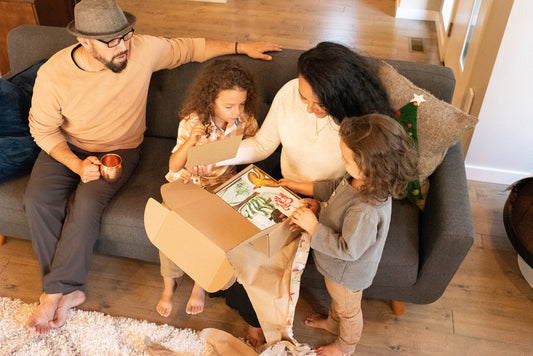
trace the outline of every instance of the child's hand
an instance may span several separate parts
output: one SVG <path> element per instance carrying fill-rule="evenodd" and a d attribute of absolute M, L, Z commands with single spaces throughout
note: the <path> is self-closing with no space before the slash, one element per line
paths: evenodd
<path fill-rule="evenodd" d="M 201 137 L 205 135 L 206 131 L 206 129 L 204 125 L 200 122 L 197 122 L 193 127 L 190 134 L 189 138 L 187 139 L 187 143 L 191 146 L 195 146 L 199 141 Z"/>
<path fill-rule="evenodd" d="M 309 198 L 303 198 L 302 200 L 311 211 L 318 217 L 320 210 L 320 204 L 318 200 Z"/>
<path fill-rule="evenodd" d="M 196 176 L 201 177 L 206 176 L 212 170 L 214 166 L 213 164 L 208 164 L 210 165 L 197 165 L 192 168 L 193 169 L 187 170 L 192 176 Z"/>
<path fill-rule="evenodd" d="M 185 184 L 192 180 L 201 178 L 201 177 L 205 176 L 213 169 L 214 165 L 210 164 L 211 165 L 198 165 L 194 167 L 192 169 L 188 169 L 184 168 L 182 171 L 181 176 Z"/>
<path fill-rule="evenodd" d="M 291 216 L 291 222 L 297 225 L 312 235 L 315 229 L 318 224 L 317 218 L 311 209 L 304 207 L 297 209 Z"/>

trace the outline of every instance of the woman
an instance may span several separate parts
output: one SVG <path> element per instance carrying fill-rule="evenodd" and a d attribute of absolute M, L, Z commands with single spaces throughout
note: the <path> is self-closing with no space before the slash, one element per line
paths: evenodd
<path fill-rule="evenodd" d="M 374 112 L 392 116 L 394 112 L 390 105 L 387 94 L 375 71 L 364 58 L 343 45 L 329 42 L 322 42 L 315 47 L 301 54 L 298 60 L 298 78 L 288 82 L 277 93 L 265 120 L 260 129 L 253 137 L 243 140 L 235 158 L 217 163 L 217 165 L 233 165 L 251 163 L 263 160 L 272 154 L 281 143 L 281 172 L 283 177 L 291 180 L 308 182 L 342 177 L 346 173 L 339 146 L 339 125 L 345 117 L 361 116 Z M 238 305 L 232 307 L 240 310 L 254 310 L 246 306 L 251 305 L 245 289 L 233 292 L 231 299 L 239 301 Z M 254 336 L 254 348 L 265 341 L 261 332 Z"/>
<path fill-rule="evenodd" d="M 394 112 L 390 105 L 387 94 L 378 76 L 366 59 L 343 45 L 329 42 L 322 42 L 315 47 L 301 54 L 298 60 L 298 78 L 288 82 L 278 91 L 264 122 L 255 136 L 241 142 L 236 158 L 218 163 L 219 165 L 252 163 L 266 159 L 281 143 L 281 171 L 284 178 L 302 181 L 312 181 L 342 177 L 345 171 L 340 152 L 338 130 L 340 124 L 345 117 L 360 116 L 374 112 L 392 116 Z"/>

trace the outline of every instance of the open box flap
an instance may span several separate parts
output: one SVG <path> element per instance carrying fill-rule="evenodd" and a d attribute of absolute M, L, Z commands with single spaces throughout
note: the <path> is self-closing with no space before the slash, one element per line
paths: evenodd
<path fill-rule="evenodd" d="M 215 245 L 205 236 L 179 215 L 163 206 L 151 197 L 147 203 L 144 216 L 146 232 L 151 242 L 171 260 L 208 292 L 214 292 L 220 289 L 232 278 L 234 271 L 226 256 L 225 251 Z M 205 268 L 199 268 L 198 260 L 210 264 Z"/>
<path fill-rule="evenodd" d="M 250 222 L 238 212 L 222 200 L 216 196 L 202 188 L 191 183 L 186 183 L 179 180 L 163 185 L 161 189 L 161 194 L 166 205 L 224 251 L 228 251 L 253 236 L 260 232 L 260 229 Z"/>
<path fill-rule="evenodd" d="M 301 232 L 299 231 L 291 231 L 290 228 L 289 220 L 279 223 L 264 230 L 249 239 L 248 242 L 251 244 L 257 249 L 265 254 L 269 258 L 282 249 L 286 245 L 296 238 Z"/>

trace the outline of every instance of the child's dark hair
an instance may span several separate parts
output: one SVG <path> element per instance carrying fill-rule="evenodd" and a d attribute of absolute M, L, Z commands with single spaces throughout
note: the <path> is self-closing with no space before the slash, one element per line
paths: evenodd
<path fill-rule="evenodd" d="M 384 202 L 389 196 L 398 199 L 405 197 L 408 183 L 416 178 L 416 171 L 418 156 L 413 141 L 399 122 L 389 116 L 375 113 L 364 116 L 346 118 L 340 125 L 339 134 L 342 141 L 353 153 L 353 159 L 364 175 L 361 193 L 366 201 Z"/>
<path fill-rule="evenodd" d="M 298 72 L 309 84 L 328 114 L 339 124 L 345 117 L 360 116 L 374 112 L 378 112 L 390 116 L 394 115 L 394 111 L 391 107 L 387 93 L 377 74 L 375 67 L 362 56 L 342 45 L 330 42 L 321 42 L 315 47 L 301 54 L 298 60 Z"/>
<path fill-rule="evenodd" d="M 237 62 L 233 60 L 223 60 L 217 59 L 208 64 L 195 79 L 188 91 L 188 93 L 180 113 L 182 118 L 194 112 L 197 113 L 202 124 L 207 125 L 214 116 L 214 103 L 220 92 L 224 90 L 238 89 L 247 91 L 247 99 L 245 103 L 244 113 L 250 116 L 255 116 L 256 112 L 257 98 L 257 92 L 253 77 L 247 69 Z"/>

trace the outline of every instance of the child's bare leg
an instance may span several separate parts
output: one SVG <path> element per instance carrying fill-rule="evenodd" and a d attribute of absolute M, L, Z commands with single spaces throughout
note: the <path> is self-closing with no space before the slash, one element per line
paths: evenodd
<path fill-rule="evenodd" d="M 201 313 L 203 311 L 205 300 L 205 292 L 203 288 L 195 282 L 189 299 L 186 308 L 186 312 L 193 315 Z"/>
<path fill-rule="evenodd" d="M 259 327 L 254 327 L 250 325 L 249 324 L 248 333 L 245 339 L 255 348 L 256 348 L 260 346 L 266 342 L 264 334 L 261 328 Z"/>
<path fill-rule="evenodd" d="M 172 310 L 172 299 L 175 289 L 176 291 L 177 284 L 174 278 L 167 277 L 163 277 L 164 285 L 164 289 L 161 296 L 159 301 L 156 307 L 157 312 L 164 317 L 168 317 Z"/>

